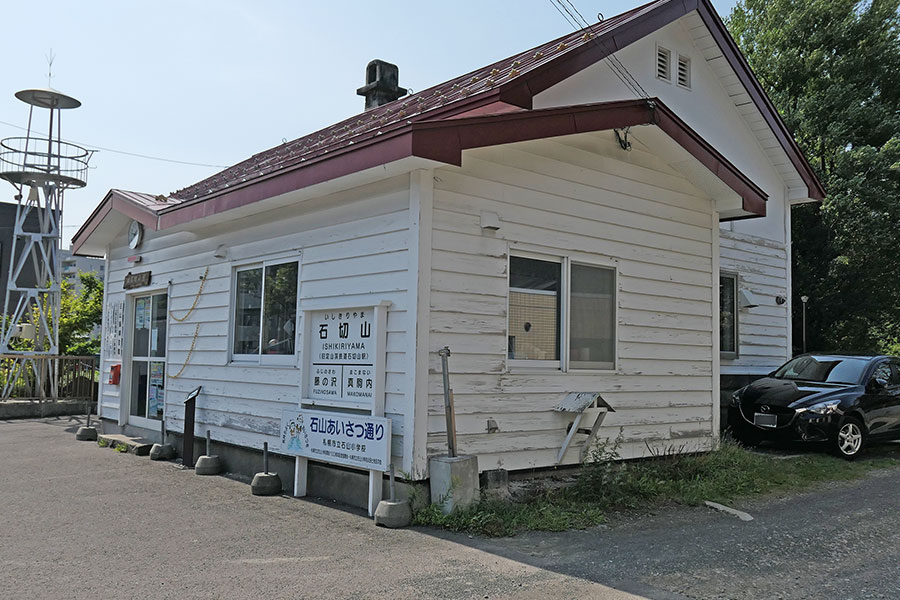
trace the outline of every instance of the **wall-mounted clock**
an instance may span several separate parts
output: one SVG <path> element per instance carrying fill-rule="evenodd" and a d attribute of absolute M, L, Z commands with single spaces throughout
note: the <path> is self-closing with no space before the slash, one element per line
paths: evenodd
<path fill-rule="evenodd" d="M 135 250 L 141 244 L 143 235 L 143 228 L 142 224 L 135 220 L 132 220 L 128 231 L 128 247 Z"/>

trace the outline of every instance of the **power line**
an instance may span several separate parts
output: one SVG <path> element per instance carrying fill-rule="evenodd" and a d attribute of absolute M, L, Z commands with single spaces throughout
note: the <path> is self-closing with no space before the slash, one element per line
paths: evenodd
<path fill-rule="evenodd" d="M 139 158 L 183 165 L 225 169 L 229 166 L 193 162 L 154 156 L 113 149 L 91 144 L 88 144 L 71 140 L 63 140 L 93 149 Z M 9 122 L 0 121 L 0 124 L 6 125 L 20 130 L 27 131 L 27 128 Z M 35 132 L 39 135 L 46 135 L 39 132 Z"/>
<path fill-rule="evenodd" d="M 597 39 L 596 41 L 602 45 L 607 51 L 608 65 L 616 77 L 636 96 L 643 99 L 649 99 L 649 95 L 638 81 L 605 43 Z M 551 4 L 576 31 L 583 30 L 593 38 L 593 33 L 590 29 L 590 24 L 570 0 L 565 0 L 566 5 L 560 0 L 550 0 Z"/>

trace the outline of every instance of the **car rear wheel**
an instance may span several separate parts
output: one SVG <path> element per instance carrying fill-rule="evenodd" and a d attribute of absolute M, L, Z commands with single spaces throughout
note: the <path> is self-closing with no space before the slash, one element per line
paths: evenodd
<path fill-rule="evenodd" d="M 836 434 L 831 442 L 832 450 L 834 454 L 848 460 L 854 460 L 862 451 L 865 444 L 866 435 L 864 426 L 857 418 L 848 416 L 841 420 Z"/>

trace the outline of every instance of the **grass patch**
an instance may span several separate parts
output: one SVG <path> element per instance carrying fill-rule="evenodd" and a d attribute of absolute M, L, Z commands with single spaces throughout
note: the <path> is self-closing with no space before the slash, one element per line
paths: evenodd
<path fill-rule="evenodd" d="M 97 441 L 98 446 L 102 448 L 106 448 L 109 446 L 109 442 L 107 439 L 101 438 Z"/>
<path fill-rule="evenodd" d="M 608 512 L 626 509 L 650 509 L 667 504 L 700 505 L 705 499 L 726 504 L 739 498 L 755 495 L 803 490 L 822 482 L 855 479 L 874 469 L 900 466 L 900 453 L 895 449 L 869 451 L 869 456 L 853 463 L 824 454 L 811 453 L 788 460 L 749 451 L 733 441 L 724 440 L 716 451 L 693 455 L 670 452 L 649 459 L 627 462 L 618 461 L 617 443 L 601 445 L 593 452 L 592 461 L 583 466 L 574 484 L 558 488 L 540 488 L 516 501 L 487 500 L 445 516 L 438 505 L 432 504 L 414 514 L 414 524 L 431 526 L 495 537 L 512 535 L 525 530 L 558 531 L 590 527 L 604 522 Z"/>

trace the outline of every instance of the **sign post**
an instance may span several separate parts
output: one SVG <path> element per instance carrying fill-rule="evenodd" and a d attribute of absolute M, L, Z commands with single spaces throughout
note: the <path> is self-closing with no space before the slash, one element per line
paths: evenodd
<path fill-rule="evenodd" d="M 295 497 L 307 495 L 308 458 L 369 470 L 368 512 L 372 517 L 382 496 L 383 473 L 389 469 L 391 440 L 390 420 L 384 418 L 384 388 L 386 353 L 385 344 L 388 301 L 383 301 L 377 305 L 308 310 L 303 311 L 303 358 L 299 410 L 285 410 L 282 417 L 282 452 L 295 455 Z"/>

